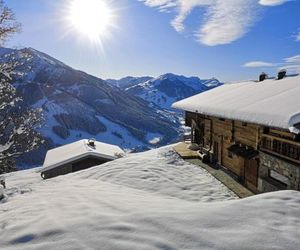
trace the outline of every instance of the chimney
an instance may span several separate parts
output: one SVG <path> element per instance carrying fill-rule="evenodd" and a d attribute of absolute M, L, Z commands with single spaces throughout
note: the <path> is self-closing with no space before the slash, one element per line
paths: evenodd
<path fill-rule="evenodd" d="M 259 77 L 259 81 L 261 82 L 267 79 L 268 75 L 266 73 L 262 72 Z"/>
<path fill-rule="evenodd" d="M 283 79 L 286 75 L 287 71 L 284 69 L 280 70 L 280 72 L 279 70 L 277 79 L 279 80 Z"/>
<path fill-rule="evenodd" d="M 95 141 L 97 141 L 93 138 L 92 138 L 88 140 L 88 146 L 93 147 L 95 147 Z"/>

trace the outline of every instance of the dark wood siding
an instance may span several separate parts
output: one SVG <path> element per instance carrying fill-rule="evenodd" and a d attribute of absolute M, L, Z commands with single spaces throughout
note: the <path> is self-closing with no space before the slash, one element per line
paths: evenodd
<path fill-rule="evenodd" d="M 70 173 L 75 172 L 89 168 L 95 166 L 100 165 L 106 162 L 110 161 L 110 160 L 102 158 L 94 157 L 89 156 L 91 157 L 86 157 L 67 164 L 61 165 L 49 170 L 43 171 L 41 173 L 42 178 L 47 179 L 55 177 L 60 175 L 64 175 Z"/>
<path fill-rule="evenodd" d="M 288 162 L 296 163 L 300 166 L 300 137 L 287 130 L 280 129 L 263 126 L 257 124 L 253 124 L 240 121 L 202 115 L 195 113 L 187 112 L 186 117 L 187 125 L 193 126 L 194 129 L 200 129 L 202 138 L 197 138 L 197 142 L 202 146 L 203 152 L 211 155 L 210 159 L 215 163 L 221 164 L 240 178 L 248 188 L 255 192 L 257 191 L 259 167 L 259 157 L 258 152 L 265 152 L 284 159 Z M 228 151 L 231 146 L 236 146 L 254 152 L 254 155 L 238 155 Z"/>
<path fill-rule="evenodd" d="M 72 166 L 72 172 L 76 172 L 82 170 L 95 166 L 100 165 L 108 161 L 109 160 L 98 158 L 94 158 L 90 157 L 92 158 L 87 158 L 73 163 Z"/>

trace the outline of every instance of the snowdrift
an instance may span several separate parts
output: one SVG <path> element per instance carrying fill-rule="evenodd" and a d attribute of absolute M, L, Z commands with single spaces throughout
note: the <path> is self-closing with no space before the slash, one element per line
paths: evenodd
<path fill-rule="evenodd" d="M 300 243 L 300 193 L 295 191 L 285 191 L 265 194 L 241 200 L 229 190 L 205 171 L 181 160 L 170 148 L 168 147 L 133 155 L 83 171 L 47 180 L 41 180 L 38 169 L 19 172 L 6 175 L 7 190 L 5 199 L 0 204 L 0 249 L 149 249 L 297 249 Z"/>

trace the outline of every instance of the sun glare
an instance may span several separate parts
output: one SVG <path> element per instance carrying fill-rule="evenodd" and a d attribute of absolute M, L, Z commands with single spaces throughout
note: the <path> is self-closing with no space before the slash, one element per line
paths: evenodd
<path fill-rule="evenodd" d="M 113 9 L 109 6 L 106 0 L 71 0 L 68 10 L 67 18 L 69 23 L 73 29 L 77 30 L 81 34 L 87 36 L 90 40 L 95 41 L 100 41 L 107 36 L 111 29 L 114 25 L 115 18 Z"/>

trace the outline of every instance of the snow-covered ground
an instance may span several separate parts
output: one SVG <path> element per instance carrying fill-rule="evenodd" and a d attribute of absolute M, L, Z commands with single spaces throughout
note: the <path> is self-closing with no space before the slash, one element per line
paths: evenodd
<path fill-rule="evenodd" d="M 0 204 L 0 249 L 110 249 L 297 249 L 300 244 L 300 193 L 295 191 L 287 191 L 265 194 L 241 200 L 204 170 L 183 161 L 168 147 L 132 155 L 121 159 L 79 172 L 43 181 L 39 174 L 40 169 L 36 169 L 7 174 L 6 179 L 7 186 L 6 197 Z"/>

